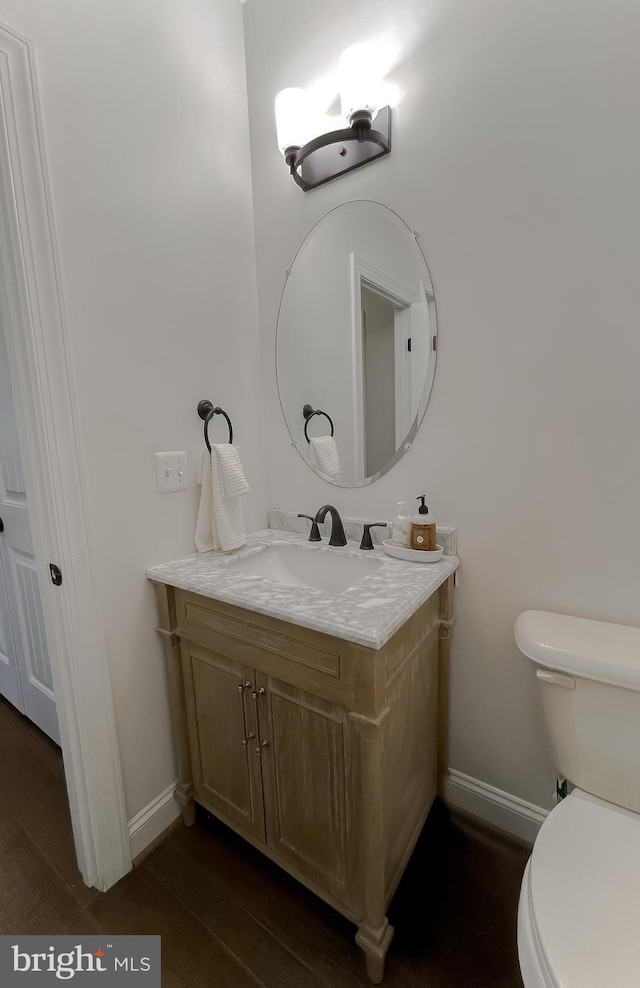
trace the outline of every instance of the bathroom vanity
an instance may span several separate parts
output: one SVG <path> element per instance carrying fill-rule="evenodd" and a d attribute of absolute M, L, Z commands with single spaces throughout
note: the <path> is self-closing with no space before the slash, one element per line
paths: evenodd
<path fill-rule="evenodd" d="M 385 955 L 393 934 L 385 914 L 436 795 L 439 760 L 443 770 L 448 644 L 452 619 L 452 585 L 458 558 L 447 555 L 436 565 L 419 565 L 388 559 L 380 549 L 364 554 L 352 542 L 342 549 L 308 545 L 300 535 L 269 531 L 250 537 L 247 547 L 232 554 L 208 553 L 152 568 L 147 575 L 154 581 L 167 660 L 179 774 L 176 794 L 187 826 L 195 820 L 194 799 L 357 925 L 356 940 L 366 955 L 368 976 L 375 983 L 382 981 Z M 278 545 L 299 553 L 330 553 L 327 563 L 344 558 L 363 568 L 350 588 L 334 595 L 302 584 L 286 584 L 251 573 L 251 560 Z M 245 561 L 245 570 L 235 570 L 236 562 Z M 301 564 L 315 560 L 302 554 Z"/>

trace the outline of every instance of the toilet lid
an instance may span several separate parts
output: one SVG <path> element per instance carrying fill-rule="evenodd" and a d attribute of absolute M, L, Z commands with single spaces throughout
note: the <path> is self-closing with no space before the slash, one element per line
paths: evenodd
<path fill-rule="evenodd" d="M 618 808 L 576 790 L 552 811 L 541 828 L 533 848 L 530 866 L 530 902 L 532 918 L 544 964 L 555 984 L 561 988 L 630 988 L 640 984 L 640 816 Z"/>

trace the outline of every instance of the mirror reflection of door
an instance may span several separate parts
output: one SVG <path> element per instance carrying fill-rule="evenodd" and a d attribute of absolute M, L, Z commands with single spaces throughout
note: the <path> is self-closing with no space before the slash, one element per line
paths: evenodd
<path fill-rule="evenodd" d="M 396 417 L 395 311 L 391 302 L 362 283 L 361 289 L 363 372 L 363 423 L 365 463 L 365 476 L 374 476 L 395 453 Z"/>
<path fill-rule="evenodd" d="M 425 328 L 418 320 L 424 318 L 424 303 L 408 301 L 412 297 L 408 290 L 396 294 L 370 280 L 360 277 L 360 286 L 362 357 L 362 436 L 365 476 L 375 476 L 391 459 L 400 448 L 409 431 L 416 412 L 414 397 L 417 385 L 422 391 L 422 379 L 416 382 L 416 367 L 420 360 L 416 351 L 425 350 L 419 338 L 425 335 Z"/>
<path fill-rule="evenodd" d="M 0 693 L 58 744 L 59 732 L 51 670 L 45 634 L 44 621 L 29 515 L 29 509 L 3 331 L 0 323 L 0 517 L 2 521 L 0 537 Z"/>

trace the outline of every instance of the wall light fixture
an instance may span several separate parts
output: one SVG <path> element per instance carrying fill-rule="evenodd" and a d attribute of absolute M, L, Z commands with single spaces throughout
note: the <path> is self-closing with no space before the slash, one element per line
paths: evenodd
<path fill-rule="evenodd" d="M 283 89 L 276 98 L 275 104 L 278 144 L 295 182 L 303 191 L 308 191 L 366 163 L 388 154 L 391 147 L 391 111 L 389 106 L 378 108 L 378 100 L 383 82 L 376 67 L 375 49 L 366 44 L 357 44 L 346 50 L 339 61 L 338 80 L 342 116 L 348 121 L 349 127 L 322 132 L 322 122 L 315 121 L 310 99 L 303 89 L 295 88 Z"/>

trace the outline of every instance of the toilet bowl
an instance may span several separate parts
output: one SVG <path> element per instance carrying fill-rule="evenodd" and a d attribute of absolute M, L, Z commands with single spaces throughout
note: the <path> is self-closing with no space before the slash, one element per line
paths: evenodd
<path fill-rule="evenodd" d="M 525 988 L 626 988 L 640 984 L 640 629 L 539 612 L 527 611 L 518 618 L 515 629 L 518 648 L 534 662 L 555 765 L 577 787 L 552 810 L 539 831 L 523 878 L 518 913 L 518 953 Z"/>
<path fill-rule="evenodd" d="M 640 816 L 606 803 L 577 789 L 552 811 L 540 830 L 523 878 L 518 913 L 518 951 L 525 988 L 628 988 L 640 984 Z"/>

